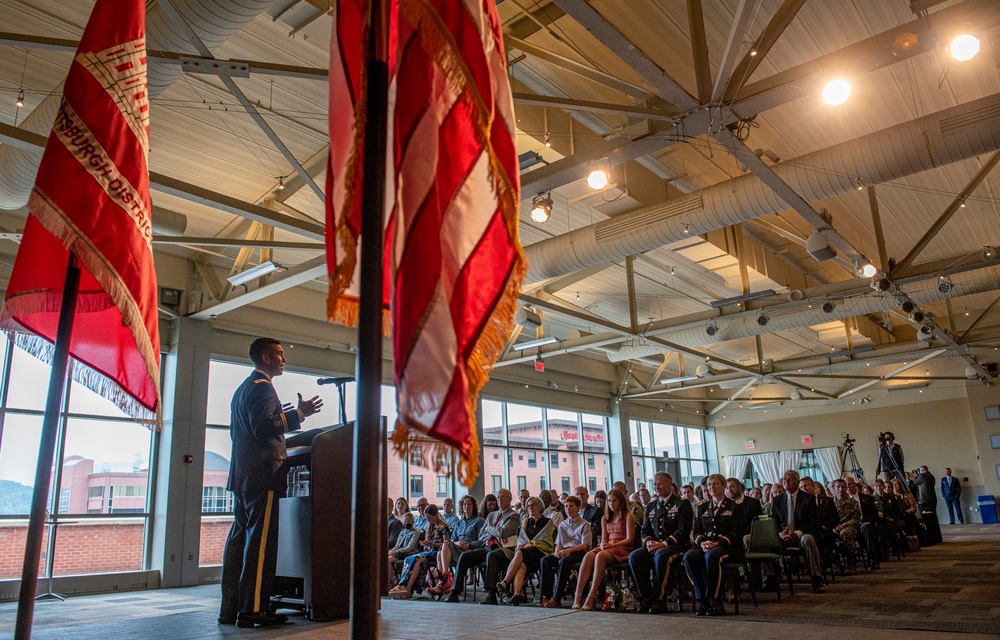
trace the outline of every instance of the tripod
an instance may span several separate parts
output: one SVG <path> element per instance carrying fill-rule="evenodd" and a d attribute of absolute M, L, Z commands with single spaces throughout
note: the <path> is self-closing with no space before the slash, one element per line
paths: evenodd
<path fill-rule="evenodd" d="M 890 481 L 892 477 L 898 477 L 904 488 L 909 485 L 905 475 L 898 465 L 887 443 L 883 441 L 878 445 L 878 457 L 882 474 L 890 474 Z M 888 468 L 882 466 L 881 463 L 884 460 L 888 460 Z"/>
<path fill-rule="evenodd" d="M 847 439 L 843 444 L 843 449 L 841 461 L 842 473 L 848 471 L 858 480 L 863 484 L 867 484 L 862 467 L 859 462 L 854 449 L 853 440 Z M 848 460 L 850 460 L 851 467 L 849 470 L 847 467 Z"/>

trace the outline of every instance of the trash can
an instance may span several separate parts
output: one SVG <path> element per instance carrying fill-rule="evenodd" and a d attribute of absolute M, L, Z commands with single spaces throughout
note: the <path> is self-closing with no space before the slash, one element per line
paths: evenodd
<path fill-rule="evenodd" d="M 997 524 L 998 522 L 996 501 L 995 496 L 991 495 L 987 496 L 978 496 L 978 507 L 983 525 L 984 524 Z"/>

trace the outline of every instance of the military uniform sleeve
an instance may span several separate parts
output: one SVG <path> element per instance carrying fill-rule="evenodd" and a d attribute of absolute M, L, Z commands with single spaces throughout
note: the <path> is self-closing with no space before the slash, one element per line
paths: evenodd
<path fill-rule="evenodd" d="M 654 530 L 650 520 L 650 512 L 652 505 L 647 505 L 643 515 L 641 534 L 642 545 L 644 545 L 649 541 L 654 539 Z"/>
<path fill-rule="evenodd" d="M 677 545 L 685 545 L 689 543 L 694 519 L 692 505 L 686 500 L 680 500 L 677 519 L 678 527 L 670 537 Z"/>
<path fill-rule="evenodd" d="M 271 383 L 266 380 L 256 380 L 249 392 L 248 402 L 250 406 L 251 428 L 257 438 L 262 440 L 271 437 L 279 436 L 298 429 L 300 425 L 300 418 L 297 410 L 293 409 L 283 412 L 280 401 Z"/>
<path fill-rule="evenodd" d="M 702 507 L 699 507 L 696 514 L 694 515 L 693 524 L 694 542 L 697 546 L 707 538 L 702 518 L 704 514 Z"/>

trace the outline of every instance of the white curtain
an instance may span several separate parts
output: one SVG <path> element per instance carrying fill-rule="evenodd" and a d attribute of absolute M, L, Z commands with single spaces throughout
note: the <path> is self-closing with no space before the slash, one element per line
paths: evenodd
<path fill-rule="evenodd" d="M 780 470 L 779 477 L 783 476 L 785 471 L 792 470 L 798 472 L 800 465 L 802 454 L 802 450 L 793 450 L 789 451 L 783 451 L 779 452 L 780 456 L 779 463 Z"/>
<path fill-rule="evenodd" d="M 751 454 L 750 458 L 757 470 L 763 483 L 772 483 L 779 482 L 785 469 L 781 465 L 779 452 L 771 452 L 767 453 Z"/>
<path fill-rule="evenodd" d="M 737 478 L 742 481 L 746 478 L 750 459 L 750 455 L 730 455 L 726 457 L 726 469 L 727 477 Z"/>
<path fill-rule="evenodd" d="M 820 448 L 814 450 L 820 467 L 827 482 L 840 478 L 842 474 L 841 462 L 839 448 L 835 446 L 833 447 Z"/>

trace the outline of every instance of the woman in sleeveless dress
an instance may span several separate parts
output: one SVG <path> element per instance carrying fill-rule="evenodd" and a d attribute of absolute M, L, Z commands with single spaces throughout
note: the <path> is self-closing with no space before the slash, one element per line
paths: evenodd
<path fill-rule="evenodd" d="M 634 549 L 635 529 L 635 521 L 628 510 L 626 497 L 620 489 L 613 489 L 608 495 L 602 525 L 603 531 L 601 545 L 588 552 L 581 563 L 573 609 L 594 610 L 597 596 L 604 578 L 605 570 L 608 565 L 627 561 L 629 554 Z M 591 575 L 593 578 L 589 593 L 584 602 L 584 590 Z"/>

